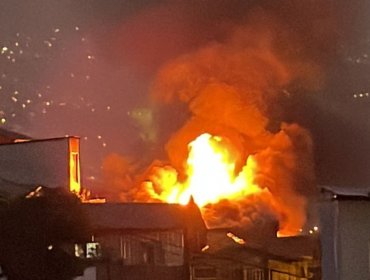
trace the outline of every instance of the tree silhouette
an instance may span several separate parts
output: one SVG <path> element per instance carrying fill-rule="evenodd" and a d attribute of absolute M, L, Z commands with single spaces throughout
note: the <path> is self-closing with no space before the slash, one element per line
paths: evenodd
<path fill-rule="evenodd" d="M 39 188 L 26 198 L 20 198 L 0 205 L 0 264 L 9 280 L 16 280 L 71 279 L 75 276 L 81 274 L 83 269 L 81 262 L 73 254 L 73 244 L 81 242 L 87 241 L 89 236 L 89 228 L 81 207 L 81 202 L 75 195 L 68 192 L 62 188 L 56 189 Z"/>

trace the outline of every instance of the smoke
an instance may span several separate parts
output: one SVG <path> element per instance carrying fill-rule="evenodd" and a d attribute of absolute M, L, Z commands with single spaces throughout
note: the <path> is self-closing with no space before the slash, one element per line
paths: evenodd
<path fill-rule="evenodd" d="M 260 227 L 272 221 L 276 221 L 277 217 L 273 207 L 270 203 L 271 199 L 271 194 L 268 192 L 263 192 L 256 195 L 250 195 L 245 197 L 241 197 L 237 200 L 233 201 L 227 200 L 222 200 L 218 203 L 213 205 L 208 205 L 204 207 L 203 212 L 204 215 L 207 219 L 207 225 L 211 228 L 218 228 L 222 227 L 233 228 L 241 228 L 239 227 L 249 228 L 252 226 L 256 226 Z"/>
<path fill-rule="evenodd" d="M 118 200 L 128 201 L 132 200 L 131 188 L 133 184 L 133 175 L 136 169 L 134 164 L 131 159 L 122 156 L 118 154 L 113 153 L 106 156 L 102 164 L 103 179 L 105 183 L 109 186 L 109 192 L 104 192 L 105 198 L 111 201 Z"/>
<path fill-rule="evenodd" d="M 282 234 L 292 232 L 298 232 L 304 224 L 306 217 L 306 208 L 307 198 L 316 194 L 314 175 L 314 168 L 312 152 L 312 142 L 310 136 L 307 131 L 295 124 L 289 125 L 283 124 L 281 130 L 274 135 L 268 147 L 262 150 L 254 156 L 257 163 L 256 182 L 260 187 L 266 188 L 272 193 L 272 201 L 278 216 L 279 224 Z"/>
<path fill-rule="evenodd" d="M 224 42 L 210 44 L 190 54 L 183 55 L 167 64 L 161 69 L 153 86 L 152 96 L 156 102 L 171 104 L 178 101 L 187 104 L 191 116 L 181 129 L 172 135 L 165 148 L 171 163 L 181 175 L 186 176 L 183 172 L 188 153 L 188 144 L 199 135 L 206 132 L 227 138 L 237 146 L 240 152 L 239 165 L 246 161 L 247 157 L 253 155 L 257 163 L 256 182 L 262 189 L 267 188 L 271 194 L 268 200 L 262 196 L 252 202 L 249 197 L 214 207 L 210 206 L 204 212 L 207 223 L 212 226 L 248 224 L 252 216 L 249 211 L 243 211 L 252 203 L 260 206 L 253 211 L 274 213 L 279 221 L 281 233 L 298 232 L 305 222 L 305 210 L 306 200 L 305 195 L 314 193 L 314 174 L 311 139 L 307 131 L 295 124 L 281 124 L 277 134 L 267 130 L 269 122 L 268 109 L 286 87 L 291 83 L 298 80 L 306 81 L 305 86 L 315 88 L 319 85 L 309 83 L 312 79 L 312 69 L 319 68 L 310 62 L 291 60 L 287 62 L 279 52 L 275 42 L 276 27 L 271 28 L 258 25 L 235 28 L 232 36 Z M 306 71 L 298 71 L 301 67 Z"/>
<path fill-rule="evenodd" d="M 311 136 L 307 130 L 297 124 L 283 122 L 284 114 L 273 114 L 277 112 L 282 112 L 281 99 L 287 97 L 298 88 L 307 91 L 315 91 L 321 88 L 325 82 L 325 68 L 329 58 L 323 55 L 330 47 L 330 42 L 334 40 L 333 35 L 329 36 L 334 27 L 333 17 L 328 15 L 326 7 L 320 14 L 312 7 L 299 8 L 289 0 L 288 10 L 298 19 L 284 18 L 287 12 L 271 3 L 250 9 L 250 13 L 240 16 L 233 22 L 225 20 L 225 16 L 220 19 L 224 23 L 221 35 L 212 30 L 212 40 L 198 40 L 197 49 L 186 52 L 182 50 L 178 56 L 164 63 L 155 76 L 151 89 L 151 98 L 155 108 L 180 107 L 182 103 L 187 109 L 189 117 L 169 138 L 165 146 L 167 157 L 160 161 L 156 160 L 140 176 L 135 176 L 134 191 L 130 190 L 133 200 L 154 201 L 163 190 L 163 185 L 180 183 L 186 178 L 185 165 L 189 153 L 188 144 L 202 133 L 208 133 L 228 139 L 237 151 L 237 160 L 235 174 L 239 172 L 250 156 L 256 161 L 255 182 L 261 189 L 260 193 L 239 198 L 233 201 L 225 200 L 213 205 L 208 205 L 202 209 L 207 224 L 212 227 L 228 226 L 228 227 L 257 225 L 272 219 L 278 219 L 281 234 L 297 233 L 304 224 L 307 198 L 316 194 L 314 167 Z M 319 32 L 312 32 L 321 22 L 323 27 Z M 204 30 L 210 29 L 209 21 Z"/>

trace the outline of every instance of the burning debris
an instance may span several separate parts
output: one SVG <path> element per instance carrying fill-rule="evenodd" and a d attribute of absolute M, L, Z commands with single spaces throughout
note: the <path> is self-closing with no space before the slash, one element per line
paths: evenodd
<path fill-rule="evenodd" d="M 245 243 L 244 239 L 241 238 L 230 232 L 228 232 L 227 235 L 227 237 L 231 238 L 233 241 L 241 245 L 244 245 Z"/>

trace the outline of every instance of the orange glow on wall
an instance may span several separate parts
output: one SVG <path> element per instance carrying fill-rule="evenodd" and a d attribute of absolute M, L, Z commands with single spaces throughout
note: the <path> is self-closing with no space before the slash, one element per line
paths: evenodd
<path fill-rule="evenodd" d="M 80 169 L 79 148 L 79 139 L 77 138 L 70 138 L 69 145 L 69 187 L 70 191 L 79 194 L 81 190 L 80 175 Z"/>

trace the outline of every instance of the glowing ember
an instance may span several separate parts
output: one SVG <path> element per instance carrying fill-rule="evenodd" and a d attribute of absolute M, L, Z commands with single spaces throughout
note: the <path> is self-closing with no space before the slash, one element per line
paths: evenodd
<path fill-rule="evenodd" d="M 231 238 L 234 242 L 240 244 L 240 245 L 244 245 L 245 244 L 245 240 L 241 238 L 230 232 L 229 232 L 225 235 L 227 235 L 227 237 Z"/>
<path fill-rule="evenodd" d="M 251 155 L 239 174 L 235 174 L 236 157 L 230 151 L 232 150 L 222 138 L 205 133 L 201 135 L 189 144 L 189 155 L 186 166 L 186 172 L 187 178 L 185 182 L 181 183 L 177 181 L 177 173 L 172 170 L 162 170 L 163 172 L 157 180 L 163 188 L 163 191 L 158 194 L 151 193 L 159 199 L 166 202 L 175 203 L 186 204 L 192 196 L 198 206 L 202 207 L 208 204 L 214 204 L 223 199 L 228 199 L 233 200 L 244 197 L 249 194 L 262 191 L 258 186 L 253 183 L 254 168 L 256 164 Z M 150 182 L 149 186 L 153 187 Z"/>

